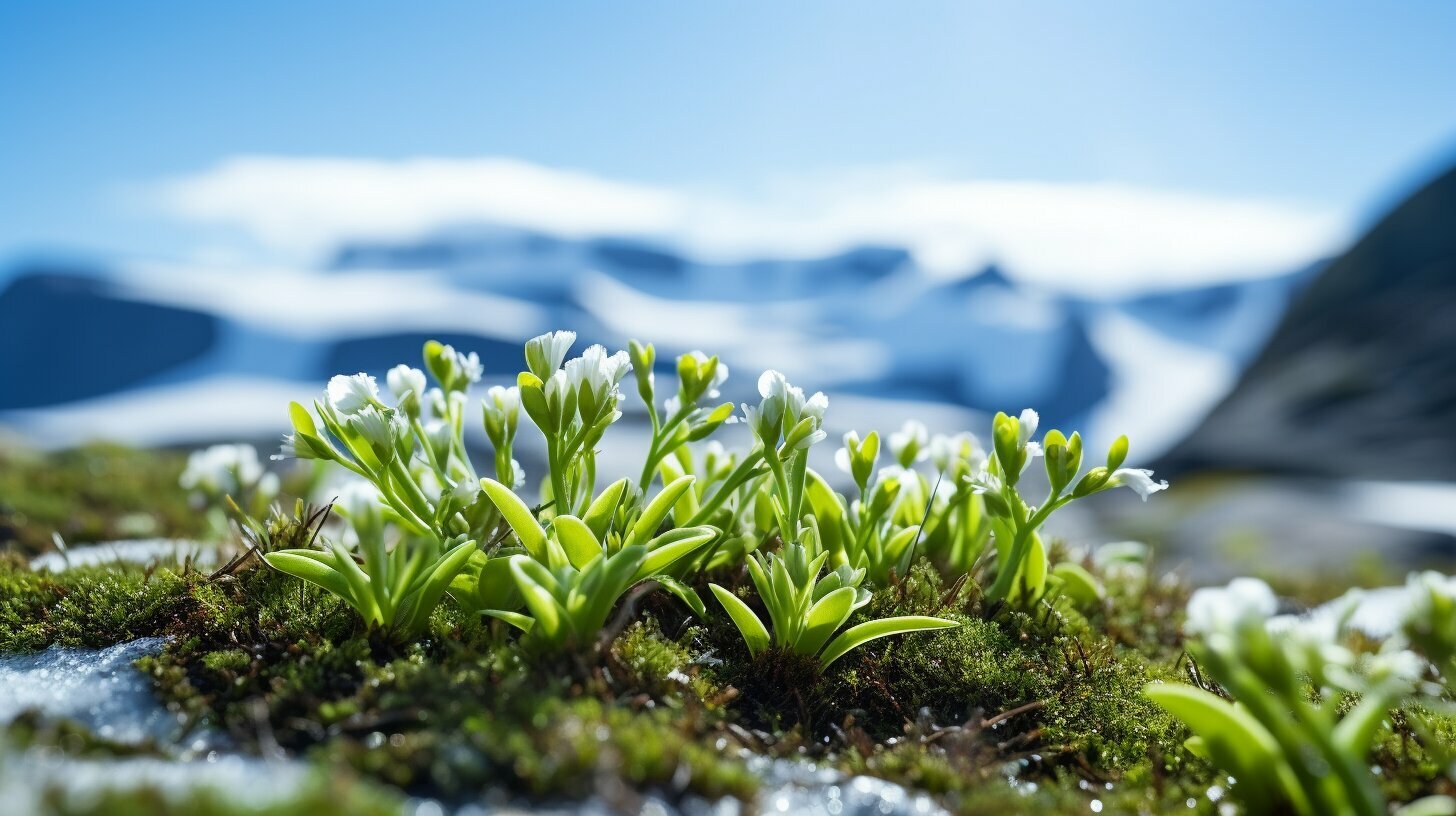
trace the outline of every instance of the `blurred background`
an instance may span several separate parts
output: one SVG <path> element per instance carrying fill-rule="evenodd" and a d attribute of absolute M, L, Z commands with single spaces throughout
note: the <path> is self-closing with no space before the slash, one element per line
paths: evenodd
<path fill-rule="evenodd" d="M 1128 432 L 1136 465 L 1155 467 L 1174 487 L 1143 506 L 1129 493 L 1063 523 L 1073 541 L 1137 537 L 1156 545 L 1163 563 L 1211 581 L 1233 572 L 1398 572 L 1456 558 L 1456 56 L 1456 5 L 1445 3 L 1289 5 L 878 3 L 714 4 L 198 4 L 8 3 L 0 7 L 0 458 L 0 538 L 34 536 L 39 483 L 68 520 L 97 485 L 39 481 L 51 461 L 85 462 L 99 481 L 151 485 L 95 453 L 97 440 L 166 451 L 242 439 L 270 452 L 286 427 L 285 402 L 316 396 L 329 376 L 415 362 L 427 337 L 481 354 L 488 384 L 514 379 L 523 339 L 559 327 L 617 349 L 632 337 L 656 342 L 661 360 L 694 348 L 721 355 L 732 370 L 727 397 L 746 400 L 764 367 L 831 396 L 830 430 L 892 431 L 914 416 L 936 431 L 987 431 L 990 412 L 1038 408 L 1045 426 L 1082 431 L 1097 446 Z M 117 535 L 117 526 L 66 523 L 68 536 Z M 634 445 L 633 396 L 615 449 Z"/>

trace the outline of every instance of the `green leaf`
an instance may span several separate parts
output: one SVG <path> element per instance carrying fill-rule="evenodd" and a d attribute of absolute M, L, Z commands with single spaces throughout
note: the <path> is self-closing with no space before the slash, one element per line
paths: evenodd
<path fill-rule="evenodd" d="M 306 408 L 296 401 L 289 403 L 289 413 L 291 422 L 296 432 L 310 436 L 318 436 L 318 431 L 313 418 Z"/>
<path fill-rule="evenodd" d="M 604 626 L 608 615 L 622 594 L 639 580 L 636 576 L 641 573 L 641 566 L 648 553 L 643 545 L 632 545 L 624 548 L 606 559 L 601 565 L 599 580 L 594 588 L 582 587 L 587 601 L 573 621 L 579 633 L 595 632 Z"/>
<path fill-rule="evenodd" d="M 709 544 L 719 535 L 719 531 L 711 525 L 671 530 L 653 539 L 647 546 L 648 553 L 639 571 L 639 577 L 653 576 L 671 566 L 676 562 Z"/>
<path fill-rule="evenodd" d="M 1292 773 L 1275 738 L 1247 710 L 1201 689 L 1181 683 L 1153 683 L 1143 688 L 1144 695 L 1187 725 L 1203 741 L 1203 747 L 1214 764 L 1238 778 L 1242 800 L 1253 802 L 1295 801 L 1302 798 L 1295 785 L 1293 791 L 1281 778 L 1292 779 Z"/>
<path fill-rule="evenodd" d="M 350 587 L 350 595 L 346 596 L 361 613 L 367 622 L 377 625 L 384 625 L 389 623 L 384 609 L 381 608 L 372 590 L 370 578 L 365 574 L 346 549 L 337 543 L 331 543 L 331 550 L 334 556 L 334 567 L 343 577 Z"/>
<path fill-rule="evenodd" d="M 331 566 L 321 562 L 318 557 L 326 554 L 312 550 L 289 549 L 265 554 L 263 558 L 272 567 L 287 574 L 314 584 L 345 600 L 349 600 L 350 586 L 341 574 Z"/>
<path fill-rule="evenodd" d="M 428 622 L 429 616 L 440 602 L 451 582 L 461 571 L 477 548 L 475 541 L 470 540 L 460 544 L 443 554 L 426 573 L 426 577 L 417 591 L 419 596 L 414 599 L 415 608 L 413 621 L 408 622 L 407 627 L 410 631 L 420 631 Z"/>
<path fill-rule="evenodd" d="M 696 616 L 701 619 L 707 619 L 707 610 L 701 598 L 691 587 L 679 580 L 666 575 L 658 574 L 650 578 L 657 583 L 665 590 L 678 598 L 693 611 Z"/>
<path fill-rule="evenodd" d="M 584 568 L 591 561 L 604 555 L 604 549 L 588 525 L 576 517 L 569 515 L 564 515 L 554 518 L 553 529 L 570 563 L 579 570 Z"/>
<path fill-rule="evenodd" d="M 525 632 L 531 632 L 535 623 L 534 619 L 521 613 L 502 610 L 484 609 L 478 613 L 499 619 Z"/>
<path fill-rule="evenodd" d="M 510 556 L 488 558 L 481 567 L 472 594 L 472 607 L 477 608 L 488 608 L 512 610 L 520 608 L 524 601 L 517 588 L 510 569 Z"/>
<path fill-rule="evenodd" d="M 844 508 L 839 497 L 817 472 L 809 469 L 806 487 L 806 496 L 809 501 L 811 511 L 818 523 L 822 543 L 826 551 L 837 553 L 844 552 L 845 544 L 842 528 L 844 516 Z"/>
<path fill-rule="evenodd" d="M 891 567 L 903 578 L 908 570 L 908 563 L 904 563 L 910 558 L 910 547 L 920 534 L 921 529 L 918 524 L 909 526 L 893 535 L 884 545 L 884 566 L 887 573 Z"/>
<path fill-rule="evenodd" d="M 852 587 L 844 586 L 827 593 L 810 608 L 807 618 L 807 625 L 795 646 L 795 651 L 808 655 L 816 655 L 829 639 L 849 618 L 853 611 L 858 589 Z"/>
<path fill-rule="evenodd" d="M 927 616 L 900 616 L 863 623 L 849 629 L 834 639 L 820 657 L 821 669 L 826 668 L 849 651 L 874 639 L 910 632 L 958 627 L 958 622 Z"/>
<path fill-rule="evenodd" d="M 583 521 L 598 541 L 606 540 L 612 520 L 630 481 L 624 477 L 606 487 L 591 504 L 583 517 Z"/>
<path fill-rule="evenodd" d="M 541 567 L 527 556 L 512 556 L 510 560 L 510 568 L 518 590 L 524 599 L 527 607 L 536 622 L 532 629 L 533 635 L 539 635 L 551 642 L 559 642 L 563 637 L 564 624 L 561 615 L 561 609 L 551 591 L 537 581 L 540 571 L 531 569 L 531 565 Z"/>
<path fill-rule="evenodd" d="M 694 476 L 683 476 L 665 487 L 643 511 L 624 542 L 625 545 L 642 544 L 652 538 L 672 508 L 685 491 L 689 489 L 695 480 Z"/>
<path fill-rule="evenodd" d="M 1098 603 L 1104 596 L 1103 588 L 1094 576 L 1083 567 L 1073 562 L 1063 561 L 1055 565 L 1052 570 L 1052 575 L 1061 581 L 1061 592 L 1078 605 L 1089 606 Z"/>
<path fill-rule="evenodd" d="M 544 563 L 548 557 L 546 542 L 546 533 L 528 506 L 512 490 L 501 483 L 489 478 L 483 478 L 480 486 L 495 505 L 531 556 Z"/>
<path fill-rule="evenodd" d="M 770 643 L 768 631 L 760 620 L 747 605 L 728 590 L 716 584 L 710 584 L 710 589 L 728 614 L 740 632 L 751 654 L 756 655 L 768 648 Z"/>

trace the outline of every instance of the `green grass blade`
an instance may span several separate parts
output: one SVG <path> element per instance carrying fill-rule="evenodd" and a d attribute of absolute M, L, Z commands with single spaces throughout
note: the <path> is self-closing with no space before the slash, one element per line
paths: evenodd
<path fill-rule="evenodd" d="M 821 668 L 826 668 L 849 651 L 877 638 L 918 631 L 952 628 L 959 626 L 958 622 L 927 616 L 901 616 L 867 622 L 848 629 L 833 640 L 821 656 Z"/>
<path fill-rule="evenodd" d="M 625 541 L 625 545 L 643 544 L 652 538 L 675 504 L 696 479 L 692 476 L 683 476 L 665 487 L 648 505 L 637 520 Z"/>
<path fill-rule="evenodd" d="M 491 609 L 482 609 L 478 613 L 501 620 L 525 632 L 529 633 L 534 628 L 535 620 L 527 615 L 515 612 Z"/>
<path fill-rule="evenodd" d="M 710 584 L 710 589 L 733 621 L 743 637 L 751 654 L 756 655 L 768 648 L 770 644 L 770 638 L 767 630 L 759 619 L 747 605 L 728 590 L 716 584 Z"/>
<path fill-rule="evenodd" d="M 539 562 L 545 563 L 548 558 L 546 533 L 528 506 L 509 488 L 493 479 L 483 478 L 481 482 L 482 488 L 520 540 L 529 554 Z"/>
<path fill-rule="evenodd" d="M 377 600 L 370 584 L 370 578 L 362 570 L 347 550 L 335 542 L 331 546 L 335 560 L 334 567 L 348 583 L 355 607 L 364 610 L 364 617 L 370 623 L 383 626 L 389 624 L 388 616 Z"/>
<path fill-rule="evenodd" d="M 1184 723 L 1196 735 L 1202 738 L 1205 748 L 1214 764 L 1231 773 L 1239 780 L 1240 798 L 1254 802 L 1297 802 L 1304 798 L 1296 783 L 1288 784 L 1293 775 L 1275 737 L 1247 710 L 1199 688 L 1179 683 L 1154 683 L 1143 688 L 1144 695 Z"/>
<path fill-rule="evenodd" d="M 606 540 L 610 525 L 627 487 L 631 483 L 624 477 L 605 488 L 590 505 L 582 519 L 598 541 Z"/>
<path fill-rule="evenodd" d="M 691 609 L 699 619 L 706 619 L 707 611 L 703 600 L 691 587 L 679 580 L 665 575 L 659 574 L 651 576 L 651 579 L 658 583 L 664 590 L 675 596 Z"/>
<path fill-rule="evenodd" d="M 554 518 L 553 529 L 570 564 L 578 570 L 585 568 L 591 561 L 603 556 L 604 550 L 597 537 L 586 523 L 574 516 L 564 515 Z"/>
<path fill-rule="evenodd" d="M 566 636 L 560 606 L 550 590 L 540 584 L 529 565 L 541 566 L 526 556 L 512 556 L 510 560 L 510 568 L 518 590 L 522 596 L 529 611 L 536 622 L 531 631 L 534 636 L 541 637 L 551 643 L 560 643 Z"/>
<path fill-rule="evenodd" d="M 458 545 L 445 553 L 427 570 L 425 578 L 417 589 L 411 592 L 415 606 L 408 628 L 412 631 L 421 631 L 428 622 L 429 617 L 439 604 L 451 582 L 464 568 L 470 557 L 476 550 L 476 542 L 472 540 Z"/>
<path fill-rule="evenodd" d="M 671 530 L 653 539 L 647 546 L 648 554 L 639 570 L 638 577 L 643 578 L 662 572 L 675 563 L 708 545 L 718 536 L 719 532 L 716 528 L 707 526 Z"/>
<path fill-rule="evenodd" d="M 320 556 L 329 557 L 319 551 L 291 549 L 277 551 L 263 555 L 264 560 L 272 567 L 280 571 L 318 586 L 343 599 L 352 603 L 350 586 L 341 574 L 331 566 L 321 561 Z"/>
<path fill-rule="evenodd" d="M 807 617 L 807 625 L 794 647 L 795 651 L 809 655 L 817 654 L 828 640 L 849 618 L 853 611 L 857 590 L 852 587 L 841 587 L 828 593 L 812 606 Z"/>

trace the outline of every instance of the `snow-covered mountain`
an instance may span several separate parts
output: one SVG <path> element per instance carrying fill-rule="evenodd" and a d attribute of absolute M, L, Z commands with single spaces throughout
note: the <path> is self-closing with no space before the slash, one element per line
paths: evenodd
<path fill-rule="evenodd" d="M 323 270 L 209 270 L 140 262 L 103 270 L 33 264 L 15 268 L 0 300 L 0 423 L 47 446 L 101 434 L 144 443 L 189 443 L 217 437 L 268 435 L 282 428 L 281 399 L 311 396 L 334 372 L 383 372 L 395 362 L 417 360 L 421 343 L 431 336 L 481 354 L 489 380 L 509 380 L 520 367 L 520 342 L 551 328 L 573 328 L 587 341 L 621 347 L 630 336 L 656 341 L 662 362 L 695 347 L 721 355 L 734 372 L 727 397 L 748 400 L 759 370 L 778 367 L 797 383 L 831 394 L 836 427 L 887 427 L 912 414 L 924 414 L 938 431 L 972 426 L 979 414 L 1036 406 L 1049 424 L 1081 429 L 1096 440 L 1130 429 L 1146 454 L 1171 445 L 1225 393 L 1310 272 L 1099 302 L 1019 285 L 1013 271 L 992 266 L 952 281 L 919 268 L 910 253 L 894 247 L 864 247 L 823 258 L 706 262 L 664 246 L 613 238 L 575 239 L 497 228 L 453 229 L 410 243 L 357 243 L 342 247 Z"/>

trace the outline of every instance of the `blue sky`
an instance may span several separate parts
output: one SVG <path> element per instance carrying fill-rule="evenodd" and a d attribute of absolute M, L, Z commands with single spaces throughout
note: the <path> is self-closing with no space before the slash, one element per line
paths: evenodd
<path fill-rule="evenodd" d="M 402 158 L 502 156 L 639 184 L 746 196 L 761 188 L 909 167 L 918 176 L 1076 184 L 1105 183 L 1272 203 L 1362 220 L 1456 157 L 1456 3 L 1119 3 L 1115 4 L 799 3 L 44 3 L 0 5 L 0 259 L 51 251 L 187 254 L 204 229 L 143 203 L 152 184 L 200 173 L 233 156 Z"/>

